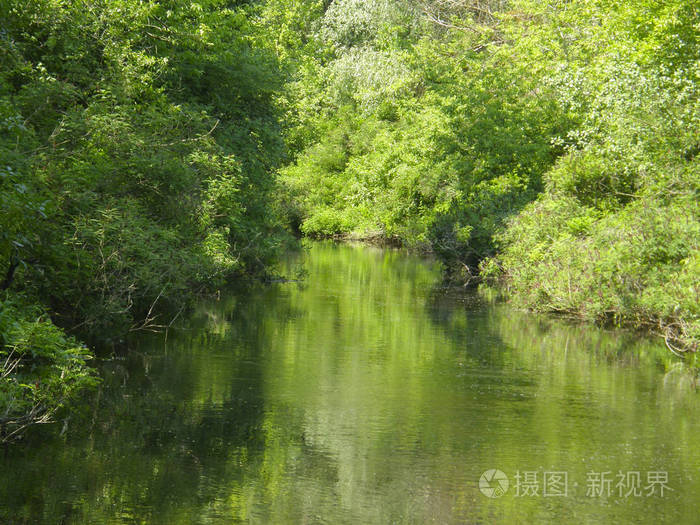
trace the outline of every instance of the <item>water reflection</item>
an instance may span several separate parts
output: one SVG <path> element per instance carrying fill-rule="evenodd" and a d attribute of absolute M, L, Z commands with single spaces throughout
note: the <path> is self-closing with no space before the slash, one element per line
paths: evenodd
<path fill-rule="evenodd" d="M 53 434 L 4 458 L 0 480 L 0 515 L 5 521 L 58 523 L 369 523 L 660 522 L 694 523 L 700 507 L 696 496 L 700 487 L 699 408 L 692 375 L 655 342 L 525 314 L 439 289 L 439 268 L 403 252 L 317 243 L 286 270 L 292 276 L 300 263 L 309 273 L 304 283 L 278 283 L 200 305 L 185 327 L 163 338 L 144 338 L 126 360 L 104 363 L 105 382 L 98 409 L 65 439 Z M 565 498 L 530 497 L 515 497 L 513 488 L 500 499 L 488 499 L 477 486 L 482 471 L 498 467 L 514 480 L 515 472 L 537 472 L 540 485 L 545 471 L 567 471 L 569 488 Z M 670 491 L 665 497 L 588 497 L 586 487 L 589 473 L 668 471 Z"/>

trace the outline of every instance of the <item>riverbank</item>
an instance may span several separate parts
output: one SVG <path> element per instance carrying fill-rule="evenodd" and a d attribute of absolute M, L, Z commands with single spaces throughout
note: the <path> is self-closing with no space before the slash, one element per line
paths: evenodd
<path fill-rule="evenodd" d="M 429 248 L 455 279 L 473 283 L 480 278 L 500 287 L 516 305 L 536 311 L 558 312 L 601 323 L 647 328 L 663 335 L 674 352 L 696 351 L 700 343 L 700 145 L 700 80 L 698 69 L 697 9 L 689 1 L 605 3 L 586 1 L 553 5 L 529 0 L 475 11 L 460 2 L 422 2 L 419 10 L 404 2 L 366 5 L 335 1 L 329 10 L 309 10 L 321 31 L 291 11 L 283 23 L 273 17 L 263 21 L 284 32 L 289 26 L 304 32 L 309 44 L 301 55 L 290 45 L 284 62 L 293 73 L 286 90 L 293 118 L 293 162 L 280 171 L 286 210 L 302 233 L 312 237 L 363 237 L 363 232 L 379 232 L 410 247 Z M 406 30 L 387 39 L 383 28 L 399 26 Z"/>
<path fill-rule="evenodd" d="M 572 174 L 570 166 L 577 163 L 577 173 L 590 178 L 594 168 L 585 163 L 592 161 L 584 152 L 563 160 L 559 169 L 549 175 L 545 192 L 518 214 L 497 237 L 498 254 L 482 262 L 480 267 L 483 277 L 500 286 L 515 304 L 537 311 L 564 313 L 591 321 L 635 328 L 644 328 L 663 337 L 669 350 L 677 354 L 697 351 L 700 345 L 700 163 L 664 154 L 664 160 L 645 158 L 645 168 L 656 175 L 638 178 L 636 192 L 617 205 L 585 204 L 584 190 L 562 189 L 563 178 Z M 630 169 L 642 169 L 627 153 L 626 160 Z"/>
<path fill-rule="evenodd" d="M 516 248 L 512 247 L 480 262 L 479 267 L 472 270 L 465 264 L 443 267 L 444 278 L 453 286 L 476 288 L 503 302 L 534 313 L 544 313 L 601 326 L 634 331 L 660 337 L 670 352 L 679 357 L 695 354 L 700 346 L 698 315 L 694 313 L 698 285 L 689 262 L 666 267 L 667 274 L 657 277 L 657 282 L 642 287 L 642 276 L 655 274 L 654 269 L 646 265 L 626 274 L 606 273 L 604 268 L 617 263 L 617 254 L 612 246 L 607 260 L 587 258 L 592 252 L 600 256 L 600 251 L 572 250 L 567 253 L 580 258 L 576 265 L 556 259 L 557 252 L 540 251 L 539 255 L 545 262 L 535 263 L 532 253 L 514 255 Z M 369 234 L 356 232 L 325 237 L 336 242 L 366 244 L 371 246 L 402 247 L 413 253 L 435 256 L 428 246 L 416 249 L 396 238 L 387 239 L 379 233 Z M 677 291 L 684 286 L 688 292 L 685 312 L 677 305 L 684 296 Z M 678 244 L 688 246 L 693 240 L 676 238 Z M 520 237 L 520 243 L 527 243 L 527 237 Z M 579 273 L 583 267 L 587 274 L 574 273 L 575 268 Z M 599 264 L 602 269 L 594 270 L 594 264 Z M 618 286 L 626 281 L 629 286 Z"/>
<path fill-rule="evenodd" d="M 431 250 L 451 278 L 471 285 L 482 279 L 501 287 L 514 303 L 532 310 L 564 313 L 600 323 L 651 328 L 662 334 L 672 352 L 695 351 L 700 343 L 700 173 L 697 10 L 688 0 L 619 2 L 497 3 L 484 11 L 462 2 L 270 0 L 236 3 L 208 0 L 202 3 L 125 0 L 90 7 L 53 0 L 9 1 L 0 6 L 0 407 L 0 426 L 54 397 L 60 406 L 67 397 L 47 385 L 66 377 L 61 370 L 89 374 L 83 343 L 120 344 L 127 333 L 168 327 L 195 295 L 266 273 L 284 251 L 288 232 Z"/>
<path fill-rule="evenodd" d="M 15 436 L 21 422 L 43 423 L 54 410 L 42 410 L 47 403 L 60 408 L 80 397 L 71 380 L 90 373 L 83 341 L 93 346 L 119 346 L 130 332 L 165 329 L 199 292 L 212 291 L 250 275 L 264 274 L 282 249 L 286 236 L 278 215 L 274 171 L 283 157 L 284 146 L 275 101 L 280 73 L 271 54 L 251 44 L 245 11 L 220 8 L 219 3 L 192 4 L 131 1 L 90 5 L 40 0 L 28 3 L 4 2 L 0 8 L 0 325 L 0 425 L 3 435 Z"/>

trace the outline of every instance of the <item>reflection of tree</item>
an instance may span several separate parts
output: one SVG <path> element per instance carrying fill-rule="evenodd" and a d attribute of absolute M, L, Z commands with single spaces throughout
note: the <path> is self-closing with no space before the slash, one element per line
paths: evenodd
<path fill-rule="evenodd" d="M 677 360 L 663 348 L 663 343 L 626 332 L 602 329 L 550 317 L 519 312 L 502 305 L 485 306 L 476 298 L 468 298 L 464 307 L 454 307 L 460 300 L 450 291 L 435 289 L 426 307 L 432 320 L 457 347 L 464 350 L 479 367 L 471 373 L 480 376 L 479 382 L 494 372 L 510 393 L 516 396 L 510 403 L 493 405 L 509 423 L 510 431 L 497 433 L 500 448 L 510 451 L 509 461 L 500 463 L 501 468 L 512 471 L 534 469 L 543 474 L 542 465 L 558 466 L 568 471 L 571 478 L 585 481 L 587 470 L 612 468 L 623 471 L 635 471 L 661 462 L 681 480 L 689 465 L 698 461 L 694 453 L 687 454 L 696 440 L 684 422 L 686 411 L 697 402 L 690 387 L 696 374 L 691 368 L 678 366 Z M 521 509 L 507 511 L 507 516 L 537 515 L 541 503 L 521 500 Z M 636 503 L 635 511 L 646 518 L 659 509 L 646 501 Z M 683 443 L 683 454 L 669 454 L 666 448 L 671 434 L 675 443 Z M 574 510 L 574 504 L 584 508 L 586 502 L 568 499 L 554 511 Z"/>
<path fill-rule="evenodd" d="M 8 468 L 2 476 L 2 502 L 20 505 L 35 499 L 38 506 L 25 508 L 27 518 L 53 520 L 61 515 L 76 522 L 104 522 L 116 512 L 145 516 L 153 523 L 195 523 L 212 502 L 229 499 L 229 487 L 208 480 L 242 479 L 262 447 L 259 428 L 263 409 L 255 318 L 260 312 L 249 307 L 239 315 L 219 309 L 211 315 L 199 315 L 184 332 L 174 335 L 171 331 L 166 348 L 161 337 L 143 343 L 123 361 L 107 362 L 102 368 L 105 379 L 94 424 L 69 442 L 75 446 L 56 440 L 39 449 L 54 460 L 49 466 L 51 474 L 38 475 L 45 470 L 40 459 L 32 459 L 31 450 L 24 451 L 29 456 L 16 460 L 23 469 Z M 29 473 L 16 475 L 26 469 L 26 461 L 32 465 Z M 43 489 L 35 486 L 37 478 L 42 479 Z M 231 326 L 222 331 L 222 322 Z M 240 310 L 234 303 L 231 310 Z"/>
<path fill-rule="evenodd" d="M 440 272 L 429 262 L 394 251 L 319 244 L 309 250 L 304 263 L 310 272 L 304 283 L 275 283 L 202 305 L 184 329 L 169 334 L 166 348 L 161 337 L 143 341 L 127 359 L 103 364 L 105 383 L 94 426 L 85 429 L 85 441 L 51 442 L 22 458 L 11 458 L 0 476 L 0 500 L 20 519 L 61 519 L 68 523 L 144 520 L 154 523 L 252 522 L 259 523 L 377 523 L 567 521 L 572 514 L 594 514 L 600 522 L 612 521 L 616 507 L 591 507 L 591 501 L 575 497 L 552 500 L 504 498 L 492 501 L 480 494 L 477 483 L 482 471 L 497 467 L 511 477 L 516 470 L 567 469 L 571 480 L 585 483 L 587 469 L 642 470 L 659 463 L 677 477 L 685 465 L 700 464 L 695 442 L 700 425 L 694 415 L 694 398 L 658 374 L 669 355 L 649 342 L 517 312 L 435 288 Z M 691 500 L 699 482 L 688 482 L 667 501 L 640 500 L 625 511 L 639 520 L 680 508 L 680 522 L 698 508 L 676 503 Z M 282 273 L 293 275 L 293 264 Z M 677 447 L 667 447 L 671 435 Z"/>

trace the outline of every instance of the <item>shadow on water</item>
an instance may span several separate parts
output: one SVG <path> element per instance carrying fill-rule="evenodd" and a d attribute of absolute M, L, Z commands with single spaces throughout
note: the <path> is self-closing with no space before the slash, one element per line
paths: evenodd
<path fill-rule="evenodd" d="M 288 261 L 283 275 L 308 275 L 303 282 L 278 282 L 201 303 L 181 328 L 167 335 L 141 337 L 126 358 L 100 363 L 104 382 L 95 412 L 63 436 L 54 428 L 7 456 L 0 474 L 0 521 L 14 523 L 498 523 L 539 522 L 692 523 L 700 510 L 696 496 L 700 487 L 700 407 L 689 373 L 654 341 L 523 313 L 438 287 L 441 270 L 431 262 L 396 250 L 318 243 Z M 619 497 L 614 478 L 620 472 L 639 472 L 643 482 L 649 472 L 667 472 L 669 490 L 663 495 Z M 481 473 L 497 467 L 510 478 L 510 488 L 502 498 L 487 498 L 478 487 Z M 564 471 L 569 479 L 566 497 L 544 497 L 544 476 L 549 471 Z M 610 495 L 587 495 L 589 473 L 610 472 Z M 525 497 L 516 496 L 516 473 L 537 477 L 539 494 Z"/>

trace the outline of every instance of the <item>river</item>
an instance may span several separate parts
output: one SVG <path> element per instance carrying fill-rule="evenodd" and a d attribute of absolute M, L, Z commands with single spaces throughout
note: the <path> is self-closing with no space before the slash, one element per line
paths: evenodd
<path fill-rule="evenodd" d="M 440 268 L 431 261 L 398 250 L 317 242 L 287 262 L 283 272 L 301 280 L 262 285 L 202 302 L 176 330 L 140 337 L 126 356 L 99 361 L 103 382 L 95 407 L 61 435 L 61 423 L 6 451 L 0 476 L 0 521 L 10 523 L 150 523 L 158 524 L 267 523 L 389 524 L 399 523 L 698 523 L 700 512 L 700 401 L 690 371 L 658 341 L 517 311 L 441 285 Z"/>

